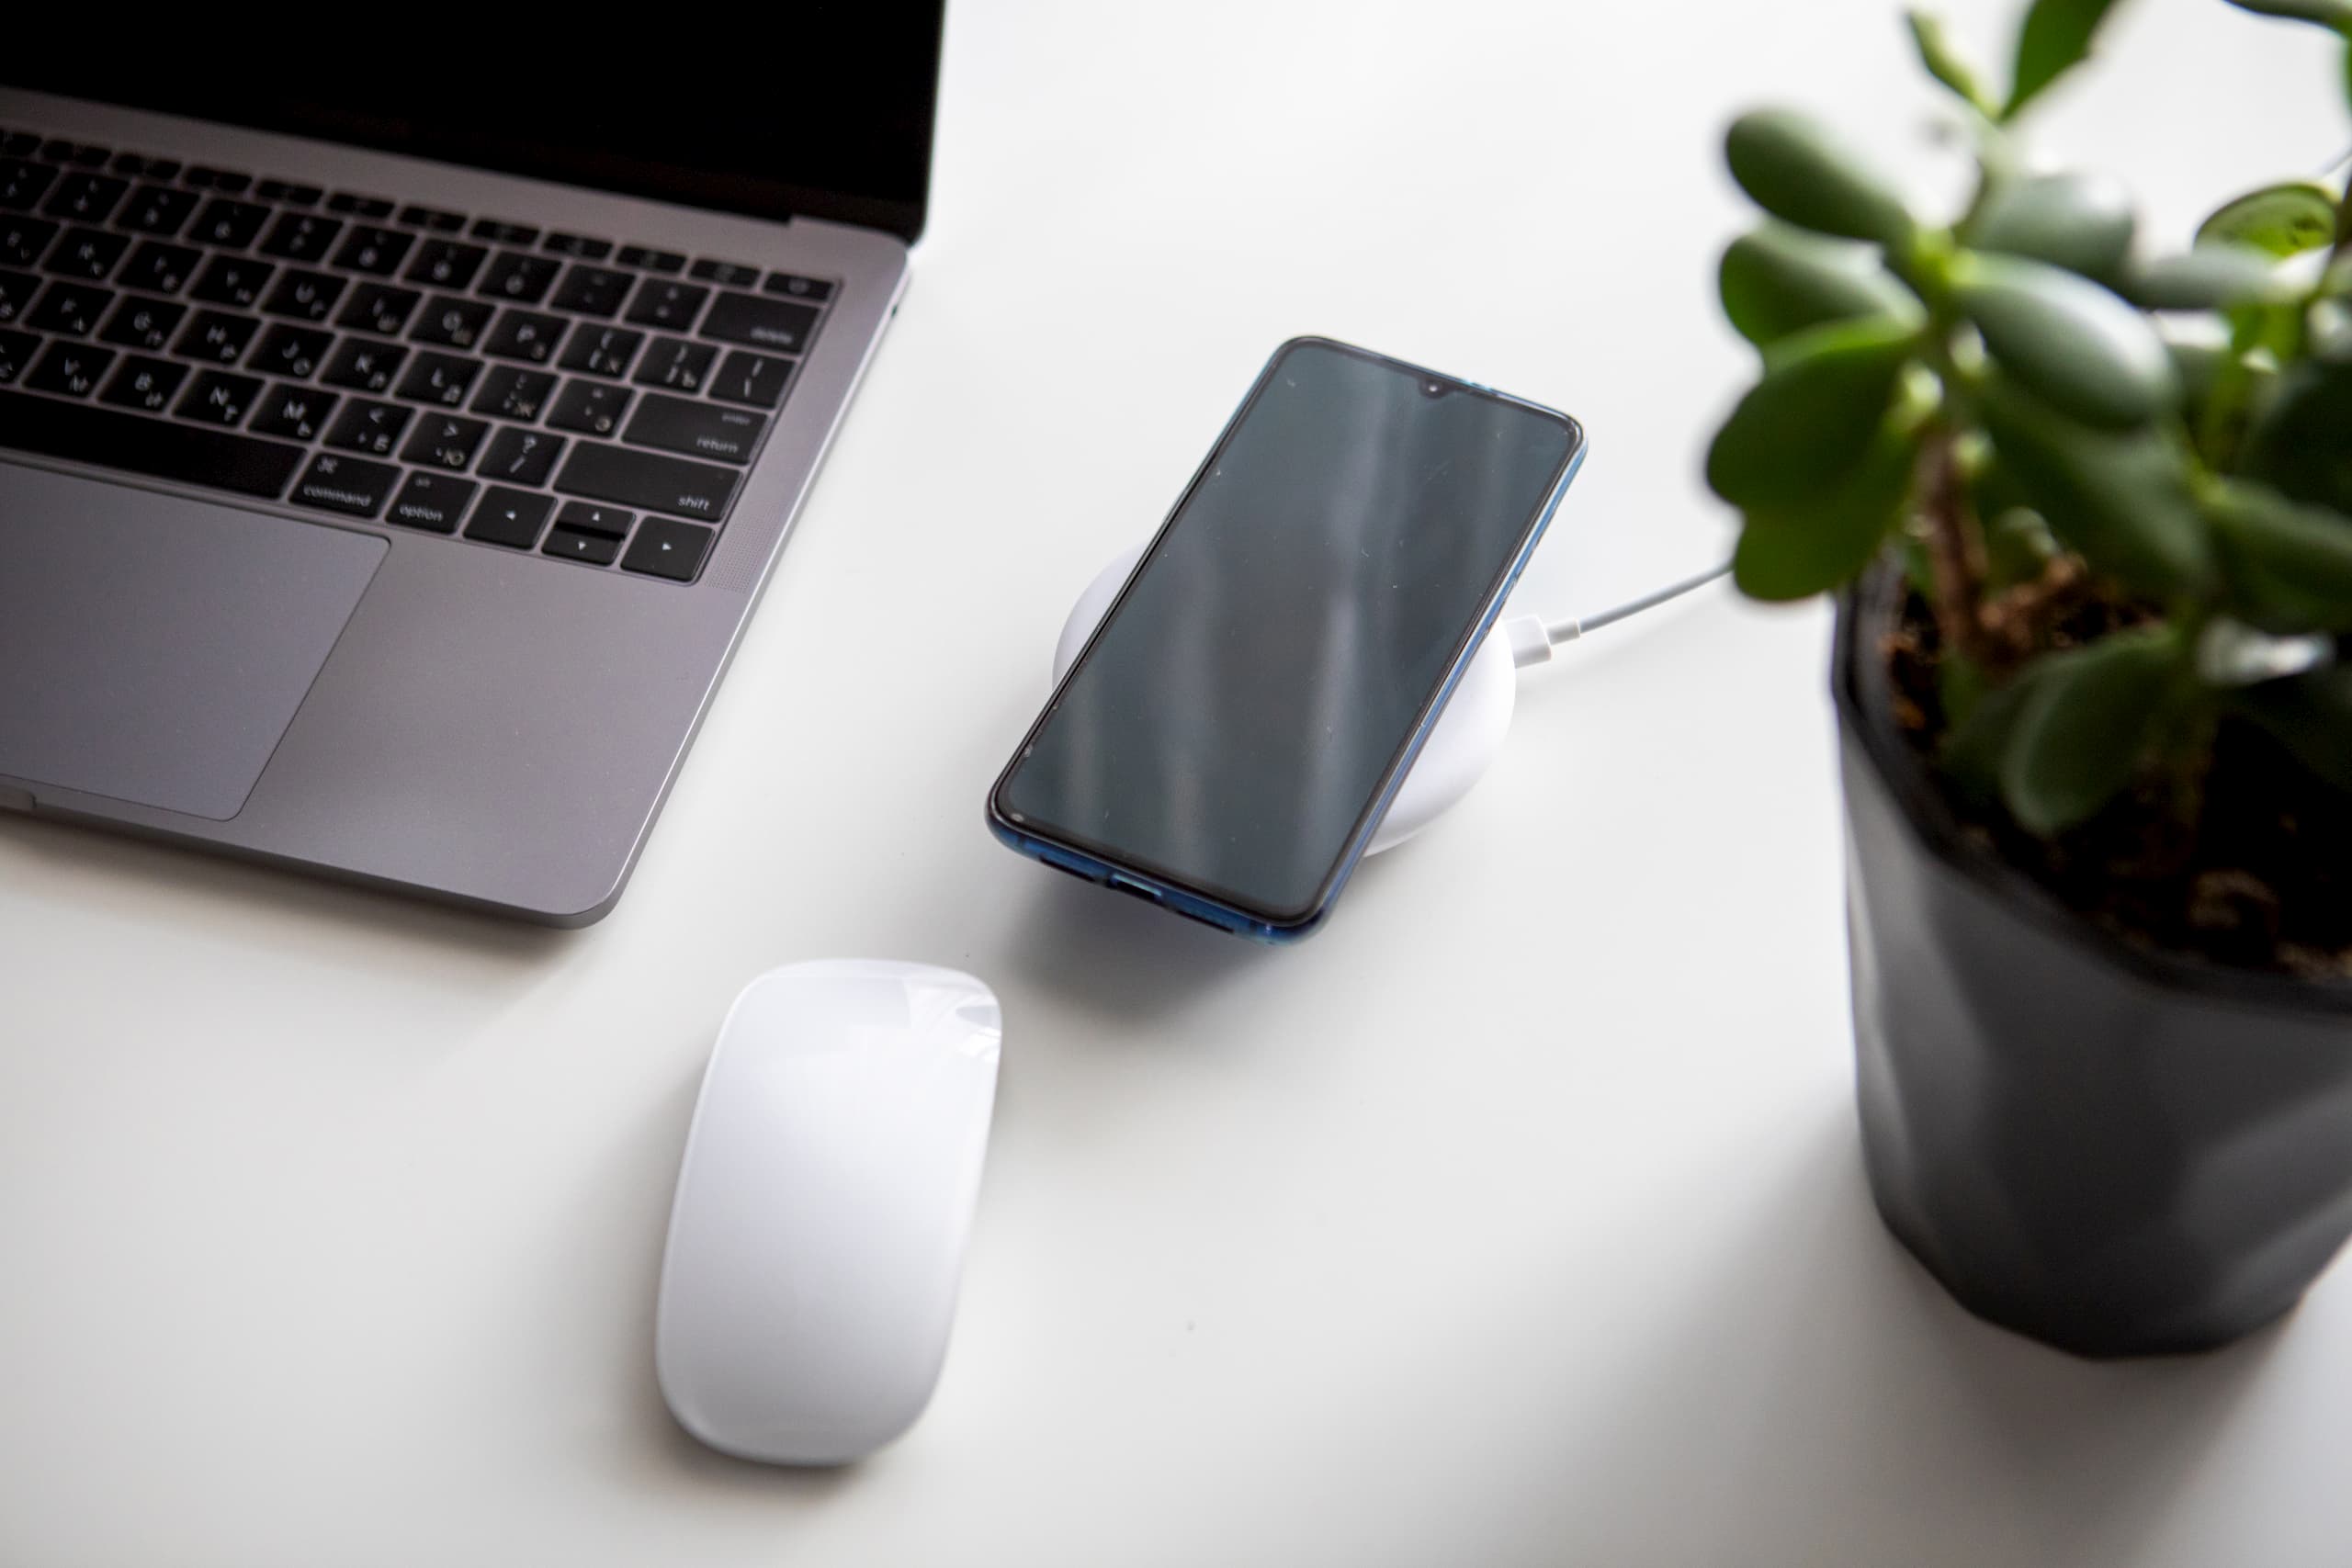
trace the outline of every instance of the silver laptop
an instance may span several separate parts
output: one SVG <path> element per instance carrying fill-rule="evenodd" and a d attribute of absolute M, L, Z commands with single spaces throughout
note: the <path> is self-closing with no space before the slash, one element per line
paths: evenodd
<path fill-rule="evenodd" d="M 47 70 L 21 53 L 1 64 L 0 209 L 0 807 L 91 821 L 559 925 L 587 924 L 614 906 L 899 292 L 923 219 L 942 17 L 937 5 L 781 8 L 803 69 L 779 91 L 774 48 L 713 49 L 690 77 L 617 55 L 604 72 L 463 62 L 439 47 L 379 39 L 314 73 L 164 59 Z"/>

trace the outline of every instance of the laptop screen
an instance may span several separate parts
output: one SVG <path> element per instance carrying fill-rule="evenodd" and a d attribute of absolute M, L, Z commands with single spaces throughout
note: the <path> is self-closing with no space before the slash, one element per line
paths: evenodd
<path fill-rule="evenodd" d="M 347 29 L 337 46 L 308 60 L 294 47 L 232 54 L 219 39 L 194 57 L 164 49 L 74 49 L 47 62 L 30 51 L 0 64 L 0 77 L 39 90 L 345 142 L 763 217 L 807 215 L 888 229 L 912 240 L 923 226 L 944 0 L 786 0 L 756 9 L 582 7 L 548 16 L 534 36 L 501 25 L 464 48 L 462 15 Z"/>

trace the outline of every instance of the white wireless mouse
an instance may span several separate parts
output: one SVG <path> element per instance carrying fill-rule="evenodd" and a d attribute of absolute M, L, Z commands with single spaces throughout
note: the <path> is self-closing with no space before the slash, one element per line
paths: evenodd
<path fill-rule="evenodd" d="M 737 998 L 719 1033 L 700 1091 L 674 1197 L 657 1309 L 656 1371 L 668 1406 L 686 1430 L 715 1450 L 778 1464 L 836 1465 L 863 1457 L 906 1431 L 928 1404 L 944 1360 L 990 1120 L 1001 1042 L 1000 1005 L 986 984 L 954 970 L 891 961 L 828 961 L 779 967 L 754 980 Z"/>

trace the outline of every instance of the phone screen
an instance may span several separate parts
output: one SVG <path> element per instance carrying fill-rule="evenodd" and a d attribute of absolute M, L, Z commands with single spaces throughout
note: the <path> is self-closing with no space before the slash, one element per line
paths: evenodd
<path fill-rule="evenodd" d="M 1295 922 L 1318 908 L 1480 624 L 1555 505 L 1582 438 L 1566 416 L 1336 344 L 1301 339 L 1278 351 L 998 787 L 992 807 L 1015 828 L 1189 888 L 1274 923 Z"/>

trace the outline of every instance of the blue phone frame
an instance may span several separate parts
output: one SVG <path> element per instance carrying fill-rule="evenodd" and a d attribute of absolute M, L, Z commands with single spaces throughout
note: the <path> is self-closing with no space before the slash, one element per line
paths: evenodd
<path fill-rule="evenodd" d="M 1239 403 L 1136 566 L 989 791 L 985 812 L 991 833 L 1010 849 L 1059 870 L 1138 897 L 1204 924 L 1274 945 L 1297 942 L 1321 927 L 1360 863 L 1366 847 L 1551 522 L 1585 458 L 1589 442 L 1581 423 L 1559 411 L 1330 338 L 1306 334 L 1280 344 Z M 1572 436 L 1571 449 L 1551 491 L 1430 701 L 1342 850 L 1338 863 L 1313 905 L 1294 920 L 1271 919 L 1151 871 L 1010 821 L 1000 805 L 999 795 L 1125 600 L 1129 589 L 1150 567 L 1163 540 L 1286 355 L 1307 346 L 1334 348 L 1418 378 L 1531 410 L 1560 422 Z"/>

